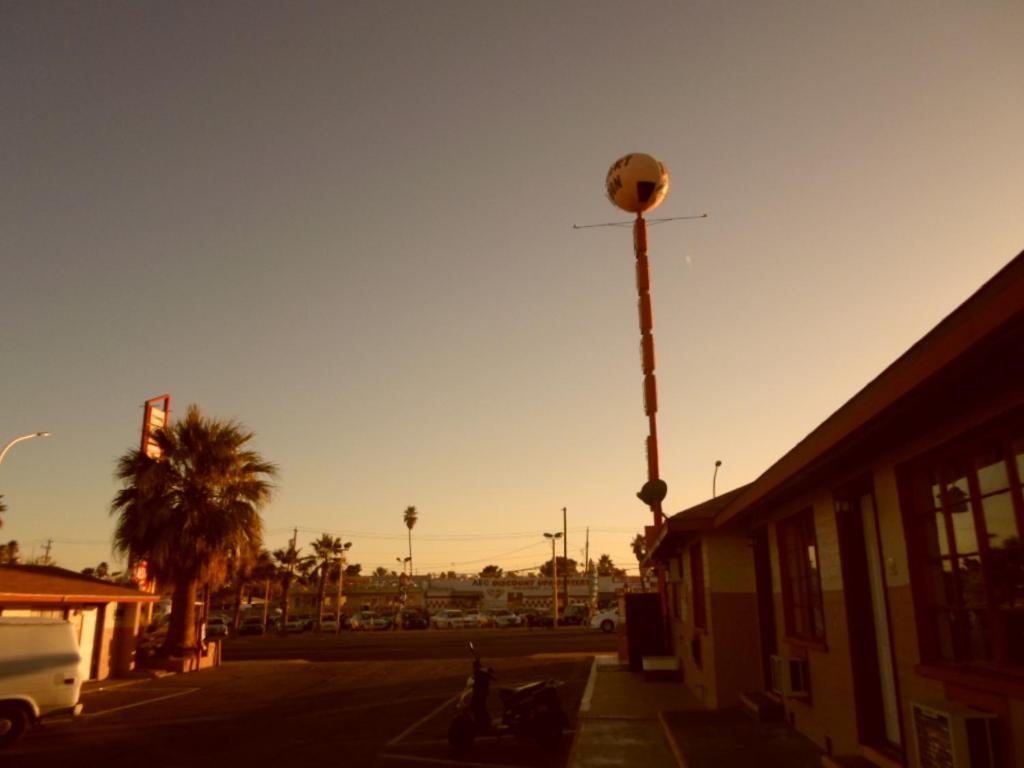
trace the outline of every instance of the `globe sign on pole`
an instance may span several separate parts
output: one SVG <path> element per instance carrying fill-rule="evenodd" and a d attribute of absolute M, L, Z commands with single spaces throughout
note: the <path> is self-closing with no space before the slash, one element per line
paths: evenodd
<path fill-rule="evenodd" d="M 667 494 L 667 486 L 660 477 L 657 423 L 657 395 L 649 266 L 647 248 L 647 226 L 642 214 L 655 208 L 663 202 L 669 192 L 670 180 L 668 172 L 664 165 L 653 157 L 642 153 L 631 153 L 620 158 L 609 169 L 606 179 L 606 192 L 610 201 L 621 210 L 636 214 L 634 232 L 640 329 L 644 412 L 648 419 L 649 432 L 646 439 L 647 481 L 637 495 L 652 510 L 655 529 L 663 524 L 662 502 Z"/>
<path fill-rule="evenodd" d="M 615 162 L 608 171 L 606 182 L 606 189 L 609 200 L 617 207 L 627 212 L 640 214 L 655 208 L 663 202 L 668 193 L 670 185 L 669 173 L 663 164 L 650 155 L 639 153 L 632 153 L 624 156 Z"/>

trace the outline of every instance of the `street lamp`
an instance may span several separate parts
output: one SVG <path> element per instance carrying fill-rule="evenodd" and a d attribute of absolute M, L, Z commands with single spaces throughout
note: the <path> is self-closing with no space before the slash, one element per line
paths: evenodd
<path fill-rule="evenodd" d="M 561 531 L 554 533 L 543 533 L 544 537 L 551 540 L 552 550 L 552 576 L 553 598 L 553 628 L 557 628 L 558 624 L 558 602 L 557 571 L 556 548 L 555 550 L 556 540 L 562 538 L 563 534 Z"/>
<path fill-rule="evenodd" d="M 0 452 L 0 463 L 1 463 L 12 446 L 20 442 L 34 438 L 41 437 L 47 437 L 52 436 L 50 432 L 41 431 L 27 434 L 17 437 L 9 441 Z"/>
<path fill-rule="evenodd" d="M 343 581 L 345 557 L 345 553 L 352 547 L 352 542 L 345 542 L 342 546 L 342 551 L 338 558 L 338 574 L 335 624 L 336 628 L 336 633 L 340 632 L 340 624 L 341 606 L 343 587 Z"/>

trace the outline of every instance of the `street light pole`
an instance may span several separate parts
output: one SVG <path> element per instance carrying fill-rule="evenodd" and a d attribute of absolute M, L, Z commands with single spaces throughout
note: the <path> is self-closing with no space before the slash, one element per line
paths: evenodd
<path fill-rule="evenodd" d="M 336 628 L 336 634 L 340 632 L 340 626 L 341 604 L 343 593 L 343 581 L 345 558 L 345 553 L 351 546 L 351 542 L 347 542 L 342 545 L 342 551 L 338 559 L 338 565 L 339 571 L 338 575 L 335 624 Z"/>
<path fill-rule="evenodd" d="M 557 577 L 556 540 L 563 537 L 563 532 L 558 532 L 554 533 L 544 533 L 545 538 L 550 538 L 552 546 L 552 577 L 553 599 L 553 628 L 558 628 L 558 592 Z"/>
<path fill-rule="evenodd" d="M 12 446 L 20 442 L 34 438 L 41 437 L 49 437 L 53 433 L 43 431 L 23 435 L 10 440 L 0 451 L 0 463 L 2 463 L 5 457 Z"/>

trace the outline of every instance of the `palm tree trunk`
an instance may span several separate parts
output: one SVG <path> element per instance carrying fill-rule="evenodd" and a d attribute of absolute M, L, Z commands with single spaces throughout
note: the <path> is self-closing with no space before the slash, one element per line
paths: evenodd
<path fill-rule="evenodd" d="M 327 570 L 329 565 L 329 561 L 325 560 L 321 567 L 321 570 L 318 589 L 316 626 L 316 631 L 320 631 L 323 614 L 327 576 Z"/>
<path fill-rule="evenodd" d="M 278 632 L 282 635 L 286 635 L 286 627 L 289 617 L 289 595 L 291 583 L 291 574 L 287 574 L 282 583 L 282 608 L 281 625 Z"/>
<path fill-rule="evenodd" d="M 164 648 L 170 653 L 178 654 L 195 647 L 196 643 L 195 607 L 197 591 L 197 585 L 195 579 L 180 577 L 175 583 L 173 592 L 171 616 Z"/>
<path fill-rule="evenodd" d="M 269 607 L 271 595 L 271 579 L 267 578 L 265 581 L 263 614 L 263 627 L 266 628 L 269 615 Z"/>
<path fill-rule="evenodd" d="M 241 610 L 243 598 L 244 583 L 242 579 L 236 576 L 238 580 L 236 587 L 234 613 L 232 623 L 232 632 L 236 634 L 239 627 L 240 621 Z"/>
<path fill-rule="evenodd" d="M 413 570 L 412 552 L 411 543 L 411 526 L 408 530 L 408 538 L 409 560 L 409 569 L 410 577 L 412 576 Z"/>

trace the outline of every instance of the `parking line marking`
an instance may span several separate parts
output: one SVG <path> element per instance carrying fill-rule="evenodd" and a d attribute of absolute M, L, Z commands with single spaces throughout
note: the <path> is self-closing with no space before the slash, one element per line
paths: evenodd
<path fill-rule="evenodd" d="M 155 698 L 120 706 L 94 713 L 83 713 L 83 717 L 91 717 L 93 718 L 128 709 L 137 707 L 180 696 L 200 690 L 200 688 L 188 688 Z"/>
<path fill-rule="evenodd" d="M 378 753 L 378 758 L 426 763 L 438 765 L 459 766 L 471 768 L 528 768 L 530 767 L 513 764 L 493 763 L 483 763 L 437 758 L 424 757 L 397 753 L 382 753 Z"/>
<path fill-rule="evenodd" d="M 592 662 L 590 673 L 588 679 L 581 701 L 579 708 L 580 713 L 589 711 L 596 681 L 598 660 L 596 655 Z"/>
<path fill-rule="evenodd" d="M 458 698 L 458 694 L 444 700 L 440 705 L 425 716 L 408 727 L 386 744 L 385 748 L 393 746 L 399 742 L 405 737 L 434 717 Z"/>

